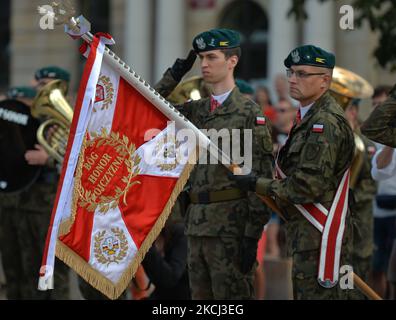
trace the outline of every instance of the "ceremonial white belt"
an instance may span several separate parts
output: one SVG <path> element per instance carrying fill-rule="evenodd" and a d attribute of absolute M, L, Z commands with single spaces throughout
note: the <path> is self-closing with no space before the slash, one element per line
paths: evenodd
<path fill-rule="evenodd" d="M 310 223 L 322 233 L 318 275 L 318 281 L 320 285 L 326 288 L 332 288 L 337 284 L 339 275 L 339 270 L 342 242 L 345 226 L 345 221 L 348 208 L 348 204 L 350 169 L 346 169 L 340 184 L 337 189 L 333 202 L 329 211 L 321 203 L 301 204 L 293 204 L 299 211 Z M 276 164 L 276 168 L 278 176 L 283 179 L 287 177 Z"/>

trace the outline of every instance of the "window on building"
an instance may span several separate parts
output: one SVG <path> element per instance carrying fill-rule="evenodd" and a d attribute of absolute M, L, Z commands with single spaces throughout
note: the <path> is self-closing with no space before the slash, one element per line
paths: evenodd
<path fill-rule="evenodd" d="M 241 41 L 242 57 L 236 69 L 235 73 L 236 77 L 246 79 L 244 80 L 262 79 L 267 77 L 267 57 L 268 19 L 266 13 L 260 5 L 253 1 L 249 0 L 236 0 L 227 5 L 220 16 L 219 27 L 233 29 L 240 32 L 241 36 Z"/>
<path fill-rule="evenodd" d="M 2 10 L 0 10 L 0 22 L 1 20 L 0 27 L 0 89 L 1 93 L 7 90 L 9 85 L 10 59 L 10 31 L 11 1 L 7 0 L 8 1 L 2 1 Z"/>
<path fill-rule="evenodd" d="M 78 11 L 85 17 L 86 17 L 91 24 L 91 33 L 95 34 L 97 32 L 103 32 L 110 33 L 110 12 L 111 14 L 110 0 L 82 0 L 78 2 L 80 6 Z M 80 54 L 80 59 L 79 72 L 81 77 L 85 63 L 85 58 Z"/>
<path fill-rule="evenodd" d="M 80 3 L 82 13 L 85 17 L 89 17 L 89 21 L 91 22 L 92 33 L 101 32 L 110 32 L 110 0 L 82 0 Z"/>

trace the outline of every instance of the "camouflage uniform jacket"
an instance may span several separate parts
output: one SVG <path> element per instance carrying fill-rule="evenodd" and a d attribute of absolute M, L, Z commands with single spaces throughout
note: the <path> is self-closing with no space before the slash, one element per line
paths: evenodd
<path fill-rule="evenodd" d="M 361 128 L 362 133 L 367 137 L 372 140 L 391 147 L 396 148 L 396 84 L 391 91 L 388 98 L 384 103 L 377 107 L 375 109 L 370 115 Z"/>
<path fill-rule="evenodd" d="M 288 178 L 280 180 L 270 180 L 263 178 L 258 179 L 256 187 L 259 194 L 274 196 L 278 205 L 282 210 L 288 222 L 286 225 L 287 233 L 289 254 L 302 251 L 319 249 L 321 241 L 321 233 L 295 208 L 294 204 L 320 203 L 329 209 L 344 172 L 350 167 L 354 151 L 354 139 L 352 130 L 344 116 L 344 112 L 328 91 L 318 99 L 311 107 L 299 125 L 293 126 L 286 143 L 278 155 L 278 165 Z M 315 124 L 323 125 L 323 132 L 314 132 L 313 128 Z"/>
<path fill-rule="evenodd" d="M 242 96 L 238 89 L 234 88 L 225 102 L 214 111 L 210 112 L 210 98 L 187 102 L 177 107 L 198 129 L 213 129 L 218 130 L 225 129 L 231 134 L 231 129 L 241 129 L 240 155 L 244 149 L 244 129 L 252 129 L 252 172 L 259 172 L 266 177 L 272 177 L 273 168 L 272 143 L 268 123 L 261 125 L 257 125 L 257 117 L 263 117 L 259 107 L 252 101 Z M 203 236 L 238 237 L 244 236 L 258 239 L 261 235 L 263 227 L 269 217 L 269 211 L 254 193 L 249 193 L 247 198 L 207 204 L 191 204 L 188 209 L 186 235 Z M 236 184 L 228 178 L 226 167 L 221 164 L 211 164 L 207 158 L 207 164 L 197 164 L 190 177 L 189 181 L 192 193 L 213 192 L 236 188 Z M 156 87 L 157 91 L 165 97 L 170 94 L 177 84 L 168 70 Z"/>

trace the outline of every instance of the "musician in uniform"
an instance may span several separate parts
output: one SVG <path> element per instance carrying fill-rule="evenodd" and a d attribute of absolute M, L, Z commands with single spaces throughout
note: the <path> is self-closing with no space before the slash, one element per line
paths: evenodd
<path fill-rule="evenodd" d="M 6 294 L 8 299 L 69 299 L 68 268 L 57 259 L 57 267 L 55 273 L 56 289 L 44 292 L 37 290 L 40 266 L 53 205 L 55 199 L 58 177 L 58 170 L 55 165 L 55 161 L 40 144 L 36 144 L 34 149 L 26 151 L 25 160 L 29 165 L 39 167 L 39 173 L 36 180 L 19 192 L 11 194 L 0 193 L 2 206 L 1 235 L 0 244 L 3 257 L 3 265 L 7 281 Z M 35 75 L 36 86 L 40 89 L 47 82 L 58 79 L 68 82 L 70 77 L 66 70 L 51 66 L 37 71 Z M 31 107 L 36 93 L 36 88 L 20 87 L 13 87 L 8 92 L 8 98 L 18 100 Z"/>
<path fill-rule="evenodd" d="M 350 293 L 338 284 L 339 268 L 344 265 L 352 266 L 351 255 L 352 251 L 351 222 L 349 218 L 347 198 L 348 194 L 348 175 L 353 157 L 354 147 L 353 133 L 344 115 L 344 111 L 330 94 L 329 89 L 332 79 L 332 70 L 335 65 L 335 55 L 320 48 L 310 45 L 295 48 L 284 61 L 289 79 L 291 97 L 300 102 L 300 107 L 293 127 L 285 144 L 278 153 L 276 164 L 277 180 L 270 179 L 252 174 L 243 176 L 232 176 L 242 189 L 254 191 L 261 195 L 275 197 L 276 202 L 287 221 L 286 228 L 289 254 L 293 259 L 292 275 L 294 299 L 347 299 Z"/>
<path fill-rule="evenodd" d="M 373 249 L 374 235 L 373 237 L 374 225 L 372 202 L 376 194 L 377 186 L 371 175 L 371 171 L 372 167 L 371 162 L 376 150 L 376 145 L 360 133 L 360 124 L 358 119 L 359 109 L 359 101 L 354 100 L 347 107 L 345 111 L 346 116 L 357 138 L 355 138 L 356 146 L 354 165 L 352 167 L 353 175 L 356 175 L 351 183 L 352 194 L 353 198 L 350 202 L 350 209 L 352 214 L 353 228 L 353 260 L 354 272 L 360 276 L 366 283 L 369 279 L 369 275 L 371 268 L 371 261 L 373 253 Z M 355 290 L 352 295 L 352 298 L 363 299 L 364 297 L 360 292 Z"/>

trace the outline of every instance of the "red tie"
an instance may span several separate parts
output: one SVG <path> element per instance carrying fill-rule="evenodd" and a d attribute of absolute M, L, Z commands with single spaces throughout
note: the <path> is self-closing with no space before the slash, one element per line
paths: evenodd
<path fill-rule="evenodd" d="M 211 98 L 211 102 L 210 109 L 212 113 L 216 108 L 220 106 L 220 105 L 217 100 L 215 100 L 212 96 Z"/>
<path fill-rule="evenodd" d="M 297 112 L 296 119 L 296 125 L 299 125 L 301 122 L 301 114 L 300 107 Z"/>

